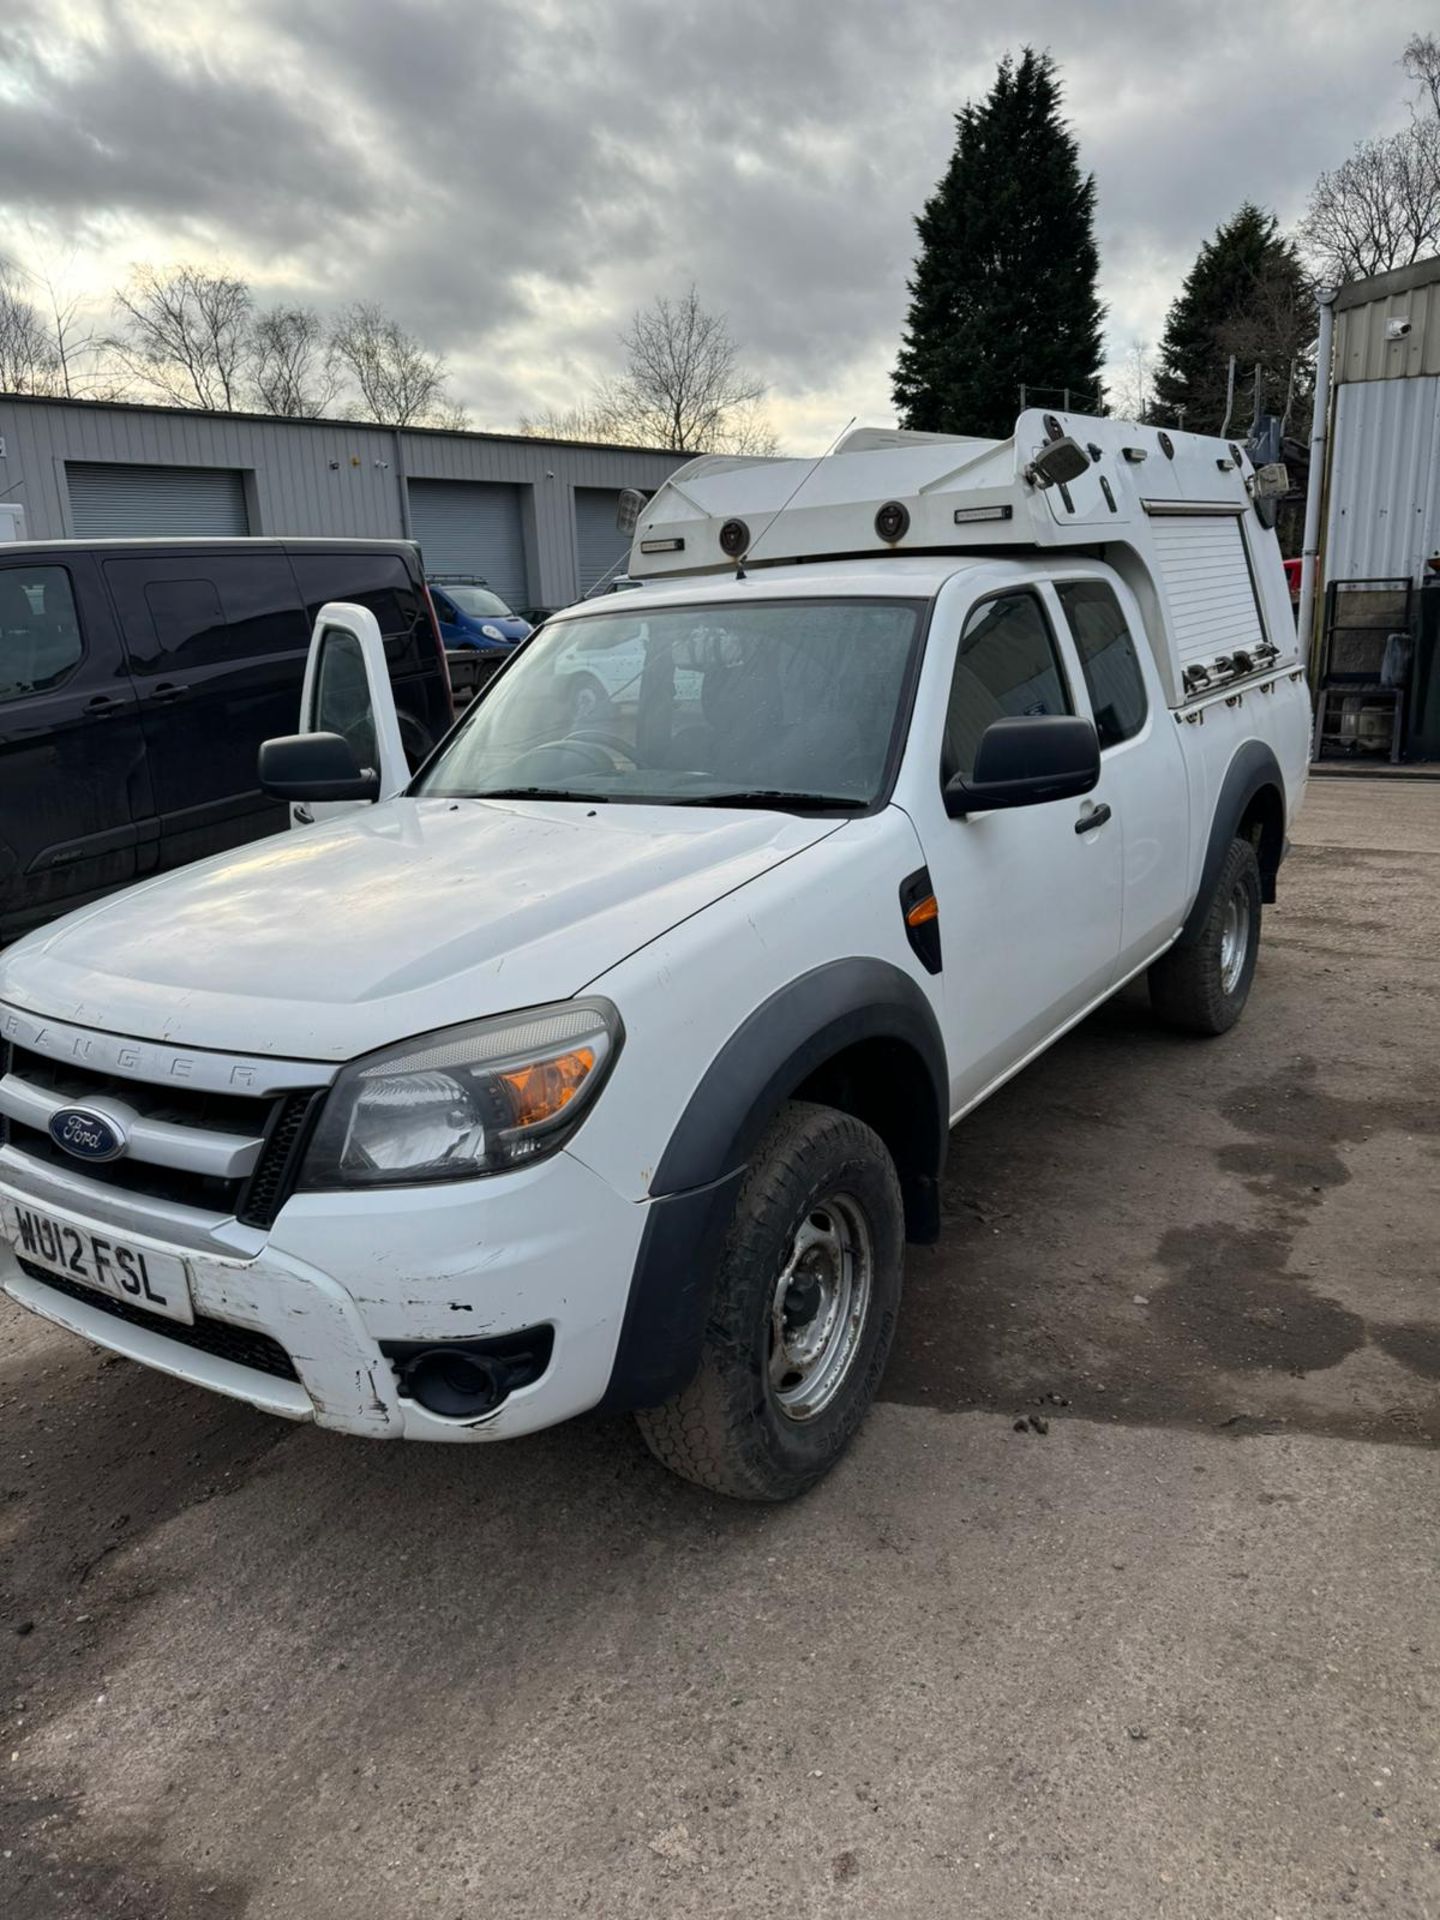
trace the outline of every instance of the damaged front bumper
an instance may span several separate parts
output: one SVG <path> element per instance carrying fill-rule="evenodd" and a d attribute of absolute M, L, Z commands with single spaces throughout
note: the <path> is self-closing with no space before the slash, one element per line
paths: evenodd
<path fill-rule="evenodd" d="M 0 1202 L 42 1209 L 56 1220 L 186 1263 L 194 1325 L 117 1304 L 88 1287 L 57 1279 L 0 1242 L 0 1283 L 16 1302 L 110 1350 L 274 1414 L 362 1436 L 457 1441 L 513 1437 L 558 1423 L 597 1404 L 609 1381 L 648 1206 L 626 1199 L 567 1152 L 516 1172 L 440 1187 L 296 1195 L 265 1234 L 231 1226 L 223 1232 L 147 1231 L 144 1203 L 50 1168 L 18 1171 L 10 1152 L 0 1152 Z M 429 1412 L 407 1393 L 396 1350 L 491 1342 L 535 1328 L 546 1331 L 544 1370 L 479 1419 Z"/>

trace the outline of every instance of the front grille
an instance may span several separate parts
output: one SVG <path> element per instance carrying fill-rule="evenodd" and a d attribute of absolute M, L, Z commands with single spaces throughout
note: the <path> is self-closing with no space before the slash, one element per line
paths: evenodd
<path fill-rule="evenodd" d="M 324 1090 L 307 1089 L 268 1096 L 210 1092 L 178 1084 L 160 1085 L 96 1071 L 73 1061 L 62 1061 L 8 1042 L 0 1050 L 0 1077 L 11 1072 L 24 1086 L 70 1104 L 111 1098 L 140 1113 L 145 1120 L 185 1129 L 197 1138 L 220 1135 L 263 1140 L 259 1156 L 248 1176 L 233 1178 L 172 1166 L 133 1151 L 111 1162 L 85 1163 L 64 1152 L 42 1128 L 0 1113 L 0 1146 L 9 1145 L 42 1166 L 122 1191 L 192 1208 L 260 1228 L 270 1228 L 292 1185 Z"/>
<path fill-rule="evenodd" d="M 283 1095 L 276 1103 L 260 1158 L 235 1209 L 242 1224 L 264 1228 L 270 1227 L 292 1185 L 323 1098 L 322 1092 L 306 1090 Z"/>
<path fill-rule="evenodd" d="M 27 1277 L 60 1294 L 131 1325 L 139 1326 L 177 1343 L 275 1378 L 298 1382 L 298 1376 L 289 1355 L 276 1340 L 260 1332 L 198 1315 L 192 1325 L 157 1317 L 42 1268 L 22 1258 L 17 1262 Z"/>

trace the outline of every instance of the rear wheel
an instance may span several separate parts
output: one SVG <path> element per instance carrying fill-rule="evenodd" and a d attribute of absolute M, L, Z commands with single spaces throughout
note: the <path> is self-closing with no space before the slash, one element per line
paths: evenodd
<path fill-rule="evenodd" d="M 760 1143 L 737 1198 L 722 1258 L 699 1370 L 687 1387 L 667 1404 L 636 1416 L 656 1458 L 684 1477 L 734 1497 L 758 1501 L 786 1500 L 808 1489 L 836 1462 L 870 1406 L 887 1359 L 898 1313 L 903 1271 L 903 1207 L 894 1165 L 879 1136 L 859 1121 L 834 1109 L 793 1102 L 783 1110 Z"/>
<path fill-rule="evenodd" d="M 1248 998 L 1257 961 L 1261 926 L 1261 877 L 1255 848 L 1248 840 L 1237 838 L 1231 844 L 1216 881 L 1199 935 L 1194 944 L 1172 948 L 1149 968 L 1148 979 L 1152 1008 L 1163 1021 L 1182 1030 L 1206 1036 L 1221 1035 L 1237 1022 Z"/>

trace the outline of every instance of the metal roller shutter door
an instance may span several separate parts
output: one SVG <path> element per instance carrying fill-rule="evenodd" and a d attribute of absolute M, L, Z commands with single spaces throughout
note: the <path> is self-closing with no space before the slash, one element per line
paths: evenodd
<path fill-rule="evenodd" d="M 1153 522 L 1154 539 L 1182 666 L 1210 660 L 1217 655 L 1253 647 L 1265 639 L 1238 518 L 1166 514 Z"/>
<path fill-rule="evenodd" d="M 420 545 L 427 574 L 465 574 L 480 577 L 513 608 L 523 607 L 529 600 L 519 487 L 497 483 L 411 480 L 409 490 L 413 534 Z"/>
<path fill-rule="evenodd" d="M 74 536 L 81 538 L 134 537 L 243 537 L 249 534 L 243 475 L 235 470 L 138 465 L 73 463 L 66 465 Z"/>
<path fill-rule="evenodd" d="M 616 517 L 619 495 L 615 489 L 576 488 L 574 494 L 579 592 L 582 596 L 608 574 L 623 574 L 630 544 L 629 538 L 617 530 Z"/>

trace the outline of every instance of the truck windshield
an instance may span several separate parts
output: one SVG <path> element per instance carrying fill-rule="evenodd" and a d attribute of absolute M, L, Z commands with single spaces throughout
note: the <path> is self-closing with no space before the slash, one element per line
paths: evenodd
<path fill-rule="evenodd" d="M 921 624 L 917 603 L 858 599 L 720 603 L 652 610 L 630 603 L 612 613 L 555 621 L 535 636 L 434 763 L 416 791 L 432 797 L 534 797 L 679 804 L 866 807 L 881 791 Z"/>

